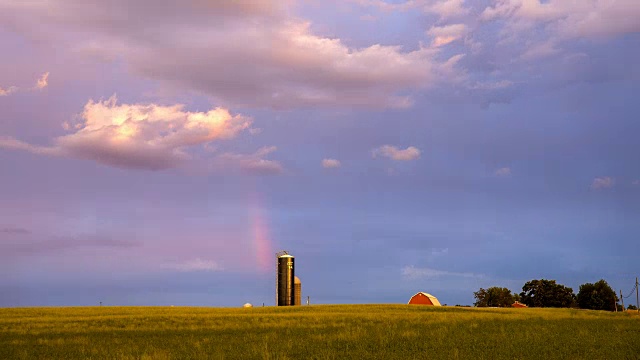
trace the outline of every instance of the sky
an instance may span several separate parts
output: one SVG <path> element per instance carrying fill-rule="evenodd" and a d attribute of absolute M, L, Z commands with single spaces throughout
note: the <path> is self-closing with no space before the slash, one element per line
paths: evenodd
<path fill-rule="evenodd" d="M 604 279 L 617 291 L 630 292 L 640 271 L 640 23 L 640 3 L 636 0 L 232 0 L 20 0 L 0 1 L 0 306 L 144 305 L 239 306 L 246 303 L 273 305 L 275 300 L 275 252 L 285 249 L 295 256 L 304 298 L 315 304 L 364 303 L 404 303 L 419 290 L 435 295 L 444 305 L 473 304 L 473 291 L 492 286 L 506 287 L 517 293 L 529 279 L 553 279 L 578 291 L 579 285 Z"/>

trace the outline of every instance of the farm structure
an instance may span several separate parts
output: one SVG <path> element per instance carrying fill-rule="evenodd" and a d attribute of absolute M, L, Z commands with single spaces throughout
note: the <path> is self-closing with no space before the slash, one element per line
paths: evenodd
<path fill-rule="evenodd" d="M 294 305 L 301 305 L 301 286 L 302 288 L 301 280 L 296 276 L 294 276 L 294 290 L 295 294 L 294 299 Z"/>
<path fill-rule="evenodd" d="M 419 292 L 412 296 L 408 303 L 409 304 L 421 305 L 434 306 L 441 306 L 441 305 L 438 299 L 434 296 L 430 294 L 423 292 Z"/>
<path fill-rule="evenodd" d="M 286 251 L 281 251 L 276 254 L 277 261 L 276 262 L 276 306 L 291 306 L 295 305 L 295 267 L 294 262 L 295 258 Z"/>

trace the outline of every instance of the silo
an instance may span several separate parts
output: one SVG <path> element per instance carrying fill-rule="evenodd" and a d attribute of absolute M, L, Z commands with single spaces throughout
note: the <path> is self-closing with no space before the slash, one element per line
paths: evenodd
<path fill-rule="evenodd" d="M 276 254 L 277 256 L 276 289 L 276 306 L 290 306 L 294 305 L 295 293 L 294 281 L 295 277 L 294 272 L 294 257 L 285 251 L 283 251 Z"/>
<path fill-rule="evenodd" d="M 301 305 L 301 283 L 300 279 L 296 276 L 294 278 L 294 289 L 295 287 L 294 305 L 299 306 L 297 305 Z"/>

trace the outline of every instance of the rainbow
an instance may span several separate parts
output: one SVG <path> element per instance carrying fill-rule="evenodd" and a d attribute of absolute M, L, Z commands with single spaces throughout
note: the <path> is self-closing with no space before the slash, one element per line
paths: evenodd
<path fill-rule="evenodd" d="M 252 242 L 257 270 L 262 273 L 266 273 L 271 271 L 274 254 L 273 248 L 269 233 L 268 223 L 268 219 L 263 208 L 261 199 L 257 193 L 253 193 L 249 203 L 249 219 L 253 240 Z"/>

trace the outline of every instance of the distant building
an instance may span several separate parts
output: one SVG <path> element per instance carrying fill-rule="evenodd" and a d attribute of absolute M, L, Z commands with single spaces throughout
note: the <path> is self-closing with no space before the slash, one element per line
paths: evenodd
<path fill-rule="evenodd" d="M 301 283 L 300 279 L 296 276 L 294 278 L 294 289 L 295 287 L 294 305 L 301 305 Z"/>
<path fill-rule="evenodd" d="M 524 308 L 528 307 L 527 305 L 519 302 L 520 301 L 515 301 L 511 306 L 515 308 Z"/>
<path fill-rule="evenodd" d="M 250 303 L 246 303 L 242 306 L 245 308 L 250 308 L 254 306 Z"/>
<path fill-rule="evenodd" d="M 422 292 L 420 292 L 411 297 L 411 298 L 408 303 L 409 304 L 419 305 L 436 306 L 441 306 L 441 305 L 438 299 L 434 296 L 430 294 Z"/>

